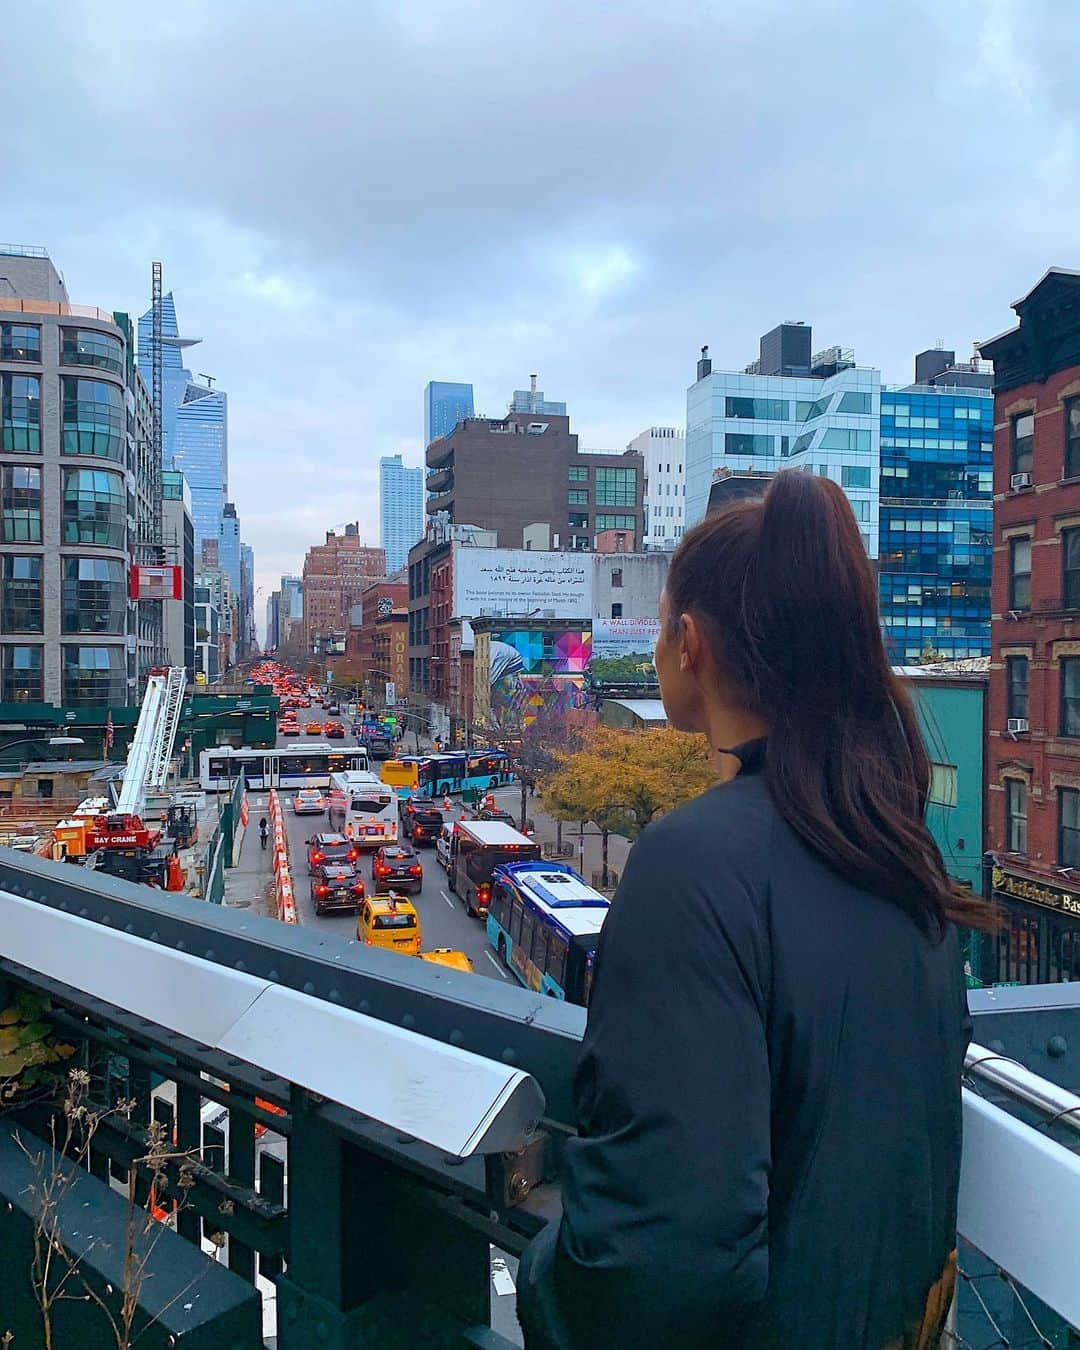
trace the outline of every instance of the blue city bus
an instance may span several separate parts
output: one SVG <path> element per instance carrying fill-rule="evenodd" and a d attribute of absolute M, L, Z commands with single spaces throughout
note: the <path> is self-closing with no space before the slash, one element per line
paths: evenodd
<path fill-rule="evenodd" d="M 417 784 L 413 790 L 436 799 L 446 795 L 456 795 L 467 789 L 485 792 L 510 784 L 514 781 L 508 753 L 500 750 L 488 749 L 480 751 L 431 754 L 418 759 Z M 408 762 L 408 757 L 403 757 L 403 762 Z"/>
<path fill-rule="evenodd" d="M 610 906 L 608 899 L 589 886 L 572 867 L 554 861 L 505 862 L 494 867 L 487 919 L 488 940 L 503 964 L 529 989 L 586 1007 L 591 990 L 595 950 L 602 925 Z"/>

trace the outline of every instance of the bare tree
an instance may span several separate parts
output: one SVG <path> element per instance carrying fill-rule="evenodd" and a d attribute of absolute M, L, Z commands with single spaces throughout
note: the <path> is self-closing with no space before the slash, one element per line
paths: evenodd
<path fill-rule="evenodd" d="M 75 1257 L 64 1243 L 60 1217 L 63 1201 L 86 1169 L 93 1140 L 103 1123 L 116 1116 L 130 1121 L 135 1105 L 134 1099 L 120 1099 L 112 1108 L 96 1108 L 90 1096 L 91 1077 L 85 1069 L 70 1070 L 61 1112 L 51 1118 L 49 1143 L 36 1150 L 20 1137 L 17 1142 L 33 1166 L 37 1179 L 30 1189 L 35 1209 L 31 1278 L 41 1317 L 45 1350 L 60 1350 L 55 1340 L 54 1313 L 57 1304 L 66 1299 L 95 1304 L 109 1324 L 118 1350 L 131 1350 L 146 1327 L 135 1332 L 141 1294 L 153 1252 L 167 1225 L 160 1219 L 170 1205 L 173 1215 L 185 1206 L 188 1191 L 194 1184 L 195 1153 L 173 1151 L 163 1123 L 152 1120 L 145 1128 L 146 1152 L 128 1165 L 127 1212 L 118 1309 L 100 1294 L 83 1272 L 84 1257 Z M 144 1208 L 137 1200 L 141 1182 L 150 1189 L 150 1208 Z M 160 1310 L 155 1320 L 192 1288 L 190 1282 Z M 177 1171 L 175 1187 L 179 1195 L 169 1200 L 170 1169 Z"/>

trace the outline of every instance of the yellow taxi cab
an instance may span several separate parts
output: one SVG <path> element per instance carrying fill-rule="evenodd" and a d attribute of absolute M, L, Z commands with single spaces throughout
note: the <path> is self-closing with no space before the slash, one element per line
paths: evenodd
<path fill-rule="evenodd" d="M 323 727 L 321 723 L 317 722 L 308 722 L 305 727 L 305 731 L 307 735 L 318 736 L 323 734 Z"/>
<path fill-rule="evenodd" d="M 473 972 L 473 963 L 466 953 L 444 947 L 440 947 L 419 953 L 420 959 L 469 973 Z"/>
<path fill-rule="evenodd" d="M 421 939 L 420 919 L 414 906 L 404 897 L 391 893 L 365 899 L 359 909 L 357 920 L 357 939 L 367 945 L 414 956 L 419 954 Z"/>

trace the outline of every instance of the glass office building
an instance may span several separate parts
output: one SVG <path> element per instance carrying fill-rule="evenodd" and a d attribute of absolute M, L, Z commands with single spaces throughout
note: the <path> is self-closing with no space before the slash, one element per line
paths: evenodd
<path fill-rule="evenodd" d="M 424 442 L 426 446 L 436 439 L 450 433 L 461 419 L 474 416 L 473 386 L 469 384 L 432 381 L 426 386 L 424 400 Z"/>
<path fill-rule="evenodd" d="M 190 490 L 196 557 L 203 539 L 218 539 L 228 488 L 227 417 L 227 395 L 223 390 L 196 382 L 191 371 L 184 366 L 181 353 L 201 340 L 180 337 L 173 293 L 169 292 L 162 298 L 162 467 L 182 471 Z M 152 388 L 152 353 L 153 309 L 140 316 L 138 327 L 138 367 L 148 387 Z"/>
<path fill-rule="evenodd" d="M 386 572 L 391 575 L 407 564 L 409 550 L 424 534 L 424 503 L 423 468 L 403 466 L 401 454 L 380 458 L 380 543 L 386 554 Z"/>
<path fill-rule="evenodd" d="M 993 396 L 990 390 L 929 383 L 882 390 L 880 439 L 879 588 L 881 618 L 891 660 L 899 666 L 989 654 L 991 584 Z"/>
<path fill-rule="evenodd" d="M 707 362 L 687 394 L 685 521 L 687 529 L 706 515 L 714 476 L 720 471 L 773 473 L 798 468 L 833 479 L 843 488 L 851 503 L 870 557 L 878 556 L 878 500 L 880 377 L 878 370 L 848 364 L 826 376 L 763 375 L 751 372 L 713 371 Z"/>

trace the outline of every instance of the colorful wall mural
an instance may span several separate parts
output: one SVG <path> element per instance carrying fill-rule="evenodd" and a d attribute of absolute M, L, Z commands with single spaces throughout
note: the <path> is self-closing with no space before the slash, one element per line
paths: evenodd
<path fill-rule="evenodd" d="M 592 634 L 579 628 L 565 631 L 549 631 L 521 628 L 491 633 L 489 662 L 490 704 L 491 719 L 499 726 L 529 725 L 542 713 L 559 715 L 584 705 L 584 678 L 591 656 Z"/>

